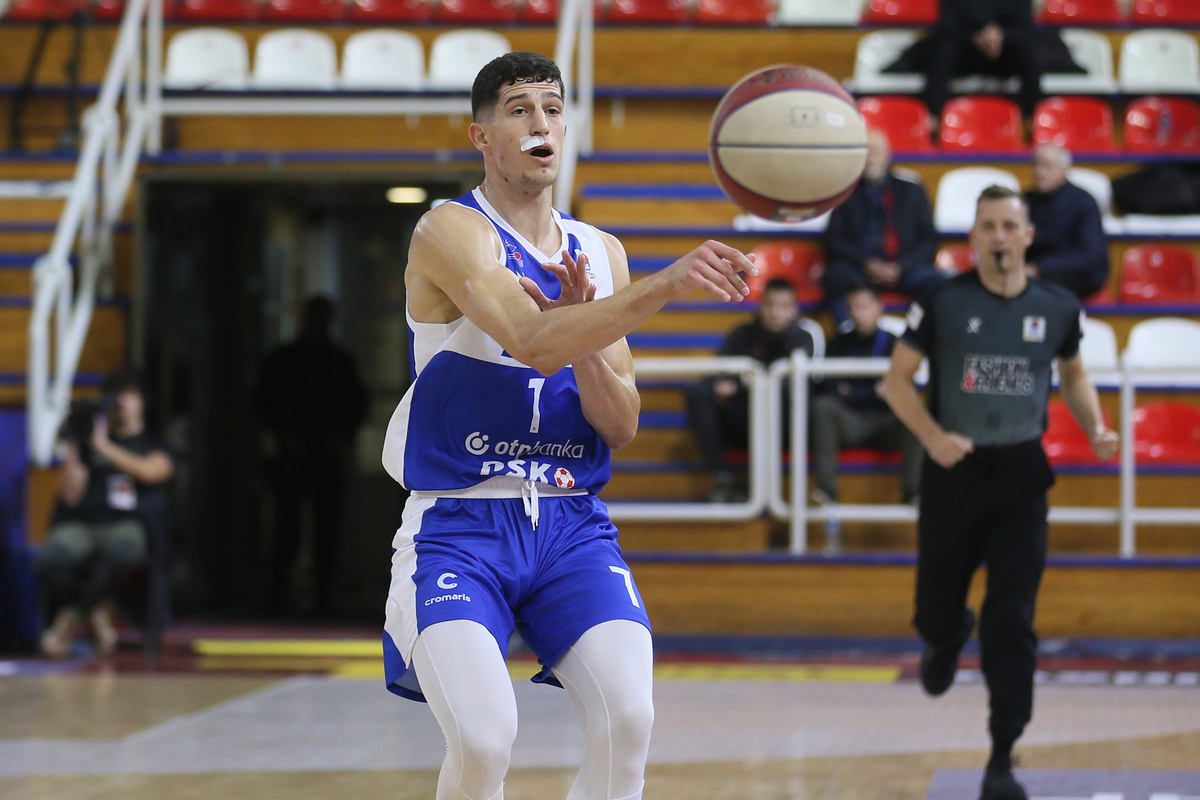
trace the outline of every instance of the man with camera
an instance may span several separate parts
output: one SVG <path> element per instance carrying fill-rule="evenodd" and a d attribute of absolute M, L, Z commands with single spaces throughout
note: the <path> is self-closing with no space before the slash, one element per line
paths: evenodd
<path fill-rule="evenodd" d="M 36 556 L 36 569 L 54 621 L 42 634 L 41 645 L 45 655 L 59 658 L 68 656 L 86 621 L 90 625 L 99 654 L 112 654 L 117 643 L 113 603 L 124 579 L 147 559 L 147 515 L 163 513 L 162 485 L 172 477 L 174 464 L 165 446 L 145 431 L 144 398 L 136 376 L 120 372 L 106 380 L 102 402 L 78 405 L 65 424 L 59 448 L 62 471 L 58 500 L 47 540 Z"/>

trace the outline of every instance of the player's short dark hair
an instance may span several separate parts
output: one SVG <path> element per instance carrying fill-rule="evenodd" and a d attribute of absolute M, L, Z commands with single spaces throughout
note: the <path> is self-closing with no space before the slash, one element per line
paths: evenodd
<path fill-rule="evenodd" d="M 1027 215 L 1029 211 L 1028 201 L 1023 194 L 1008 187 L 994 184 L 983 189 L 977 199 L 977 208 L 983 201 L 1001 200 L 1013 198 L 1017 200 L 1024 207 Z"/>
<path fill-rule="evenodd" d="M 869 284 L 863 284 L 852 289 L 845 294 L 848 297 L 853 294 L 862 293 L 866 293 L 878 301 L 880 298 L 880 293 L 875 287 Z"/>
<path fill-rule="evenodd" d="M 792 283 L 785 278 L 777 277 L 769 280 L 764 287 L 764 296 L 767 292 L 776 291 L 786 291 L 793 296 L 796 294 L 796 290 Z"/>
<path fill-rule="evenodd" d="M 516 51 L 497 57 L 482 68 L 477 75 L 472 88 L 471 102 L 473 119 L 478 122 L 492 111 L 499 100 L 501 89 L 506 86 L 521 83 L 555 82 L 560 92 L 565 95 L 565 88 L 561 72 L 554 61 L 538 53 L 526 51 Z"/>
<path fill-rule="evenodd" d="M 124 369 L 112 373 L 105 378 L 102 387 L 103 394 L 111 397 L 126 391 L 135 391 L 140 394 L 144 394 L 141 377 L 137 372 L 131 369 Z"/>

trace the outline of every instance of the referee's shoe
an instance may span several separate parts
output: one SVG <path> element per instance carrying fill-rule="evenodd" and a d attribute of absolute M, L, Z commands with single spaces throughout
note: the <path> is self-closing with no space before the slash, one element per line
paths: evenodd
<path fill-rule="evenodd" d="M 987 768 L 981 787 L 980 800 L 1028 800 L 1027 792 L 1021 784 L 1015 779 L 1011 767 Z"/>
<path fill-rule="evenodd" d="M 969 639 L 974 628 L 976 619 L 973 609 L 965 608 L 963 622 L 959 638 L 948 644 L 938 647 L 926 643 L 921 659 L 920 668 L 920 677 L 923 688 L 931 696 L 936 697 L 946 692 L 954 682 L 957 670 L 959 657 L 963 647 Z"/>

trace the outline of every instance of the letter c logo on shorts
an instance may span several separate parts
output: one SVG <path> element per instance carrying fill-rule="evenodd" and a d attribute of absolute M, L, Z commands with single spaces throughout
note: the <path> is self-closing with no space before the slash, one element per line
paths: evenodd
<path fill-rule="evenodd" d="M 486 435 L 482 435 L 477 431 L 468 435 L 464 443 L 467 450 L 474 455 L 481 455 L 487 452 L 489 448 L 487 442 L 489 437 Z"/>
<path fill-rule="evenodd" d="M 459 585 L 454 582 L 448 582 L 448 580 L 459 577 L 454 573 L 446 572 L 439 577 L 437 581 L 438 586 L 443 589 L 451 589 L 455 588 Z"/>

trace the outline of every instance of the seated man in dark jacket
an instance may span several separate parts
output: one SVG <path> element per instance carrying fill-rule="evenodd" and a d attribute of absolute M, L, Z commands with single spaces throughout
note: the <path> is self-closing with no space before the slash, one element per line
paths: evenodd
<path fill-rule="evenodd" d="M 1103 289 L 1107 283 L 1110 265 L 1108 242 L 1103 228 L 1101 212 L 1091 194 L 1067 181 L 1067 173 L 1071 163 L 1071 155 L 1067 150 L 1053 145 L 1042 145 L 1034 150 L 1034 189 L 1026 193 L 1030 219 L 1034 227 L 1034 239 L 1026 254 L 1026 267 L 1030 274 L 1061 285 L 1082 299 Z"/>
<path fill-rule="evenodd" d="M 934 120 L 938 120 L 950 93 L 950 82 L 961 62 L 967 72 L 1020 76 L 1021 86 L 1018 102 L 1024 114 L 1030 118 L 1041 95 L 1042 54 L 1038 51 L 1034 36 L 1031 0 L 939 0 L 939 22 L 933 34 L 934 41 L 926 71 L 925 98 Z"/>
<path fill-rule="evenodd" d="M 827 379 L 819 384 L 823 391 L 813 399 L 810 418 L 817 487 L 812 496 L 820 505 L 836 501 L 837 461 L 840 449 L 848 447 L 866 447 L 901 450 L 902 458 L 902 498 L 908 503 L 917 495 L 923 449 L 916 437 L 902 424 L 876 390 L 879 379 L 874 377 Z M 890 357 L 896 338 L 877 325 L 883 309 L 878 297 L 872 289 L 863 286 L 846 297 L 853 327 L 830 341 L 826 351 L 826 358 L 850 357 L 861 358 Z"/>
<path fill-rule="evenodd" d="M 702 451 L 706 467 L 714 473 L 715 483 L 710 499 L 727 502 L 737 498 L 734 476 L 722 453 L 725 447 L 746 447 L 749 428 L 749 393 L 738 377 L 721 375 L 708 378 L 689 388 L 686 399 L 688 423 Z M 776 360 L 789 357 L 794 349 L 801 348 L 811 357 L 814 351 L 813 337 L 802 328 L 794 287 L 786 279 L 776 278 L 767 283 L 754 321 L 738 326 L 729 333 L 718 352 L 719 356 L 749 356 L 768 366 Z"/>
<path fill-rule="evenodd" d="M 831 303 L 838 324 L 846 319 L 844 296 L 858 287 L 869 286 L 879 291 L 893 291 L 916 297 L 928 283 L 941 277 L 934 265 L 937 240 L 928 198 L 922 185 L 894 174 L 891 168 L 891 153 L 888 139 L 881 130 L 868 130 L 867 160 L 862 179 L 848 198 L 830 214 L 824 238 L 826 261 L 823 282 L 826 298 Z"/>

